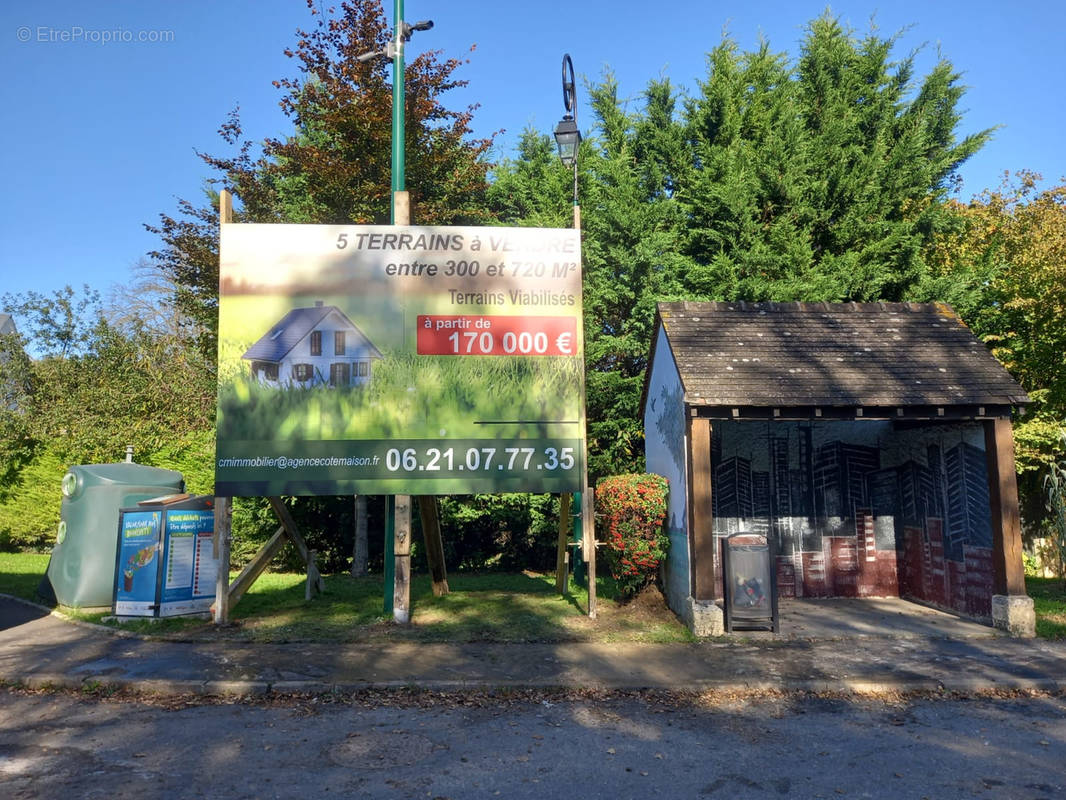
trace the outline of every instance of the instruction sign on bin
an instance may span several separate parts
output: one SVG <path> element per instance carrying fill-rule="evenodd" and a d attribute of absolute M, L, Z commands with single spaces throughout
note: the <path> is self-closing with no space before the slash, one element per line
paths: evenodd
<path fill-rule="evenodd" d="M 114 613 L 118 616 L 166 617 L 207 612 L 214 601 L 219 563 L 213 552 L 213 535 L 214 523 L 213 498 L 206 496 L 170 495 L 141 502 L 135 507 L 120 510 L 114 601 Z"/>

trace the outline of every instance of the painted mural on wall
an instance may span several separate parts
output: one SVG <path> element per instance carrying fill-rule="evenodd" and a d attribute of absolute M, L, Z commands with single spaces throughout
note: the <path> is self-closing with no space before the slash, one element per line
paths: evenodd
<path fill-rule="evenodd" d="M 742 530 L 770 535 L 776 545 L 779 592 L 782 597 L 908 596 L 977 617 L 990 617 L 992 586 L 992 539 L 983 431 L 977 424 L 896 428 L 888 421 L 828 422 L 746 422 L 715 424 L 712 439 L 713 493 L 716 536 L 724 536 Z"/>
<path fill-rule="evenodd" d="M 670 541 L 666 562 L 662 570 L 663 587 L 668 606 L 683 616 L 691 594 L 691 572 L 687 531 L 687 509 L 685 443 L 685 417 L 684 392 L 673 360 L 669 356 L 652 360 L 644 417 L 646 470 L 666 477 L 671 490 L 668 494 L 666 528 Z M 669 345 L 661 328 L 657 342 L 657 353 L 669 353 Z"/>

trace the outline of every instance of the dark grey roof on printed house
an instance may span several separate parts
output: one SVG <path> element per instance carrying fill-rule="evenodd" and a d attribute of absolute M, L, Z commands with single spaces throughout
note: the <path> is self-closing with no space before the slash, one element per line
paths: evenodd
<path fill-rule="evenodd" d="M 676 302 L 658 304 L 657 325 L 662 325 L 681 376 L 686 404 L 697 406 L 786 407 L 812 406 L 821 407 L 1011 406 L 1029 402 L 1024 391 L 947 304 L 882 303 L 878 304 Z"/>
<path fill-rule="evenodd" d="M 337 306 L 327 305 L 315 305 L 317 306 L 292 309 L 263 336 L 243 354 L 242 359 L 276 363 L 281 361 L 291 350 L 311 332 L 332 312 L 340 314 L 348 324 L 368 345 L 373 357 L 382 358 L 381 353 L 353 322 Z"/>

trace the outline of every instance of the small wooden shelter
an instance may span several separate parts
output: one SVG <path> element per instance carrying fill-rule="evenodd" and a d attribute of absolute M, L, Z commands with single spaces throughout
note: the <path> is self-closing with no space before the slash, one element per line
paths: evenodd
<path fill-rule="evenodd" d="M 1024 584 L 1011 414 L 1029 400 L 1024 392 L 948 305 L 874 303 L 876 304 L 675 302 L 659 303 L 642 400 L 648 470 L 668 477 L 671 488 L 667 523 L 672 546 L 663 572 L 668 603 L 696 632 L 707 636 L 722 631 L 721 538 L 740 531 L 765 534 L 774 541 L 776 579 L 782 597 L 901 596 L 994 624 L 1018 635 L 1033 635 L 1034 615 Z"/>

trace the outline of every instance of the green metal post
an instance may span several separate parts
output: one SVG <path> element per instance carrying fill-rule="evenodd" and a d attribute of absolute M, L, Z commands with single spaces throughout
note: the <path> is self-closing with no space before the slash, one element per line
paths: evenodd
<path fill-rule="evenodd" d="M 573 546 L 572 571 L 575 584 L 582 587 L 586 585 L 586 563 L 582 556 L 582 547 L 583 535 L 582 492 L 574 492 L 573 497 L 573 510 L 571 514 L 572 524 Z"/>
<path fill-rule="evenodd" d="M 390 202 L 390 221 L 396 225 L 396 193 L 404 190 L 405 183 L 404 164 L 404 138 L 405 69 L 403 49 L 403 34 L 404 12 L 403 0 L 394 0 L 394 38 L 393 81 L 392 148 L 392 168 Z M 386 499 L 386 518 L 384 568 L 384 612 L 386 616 L 392 616 L 394 609 L 395 574 L 395 496 L 389 495 Z"/>
<path fill-rule="evenodd" d="M 405 190 L 405 75 L 403 26 L 404 22 L 404 7 L 403 0 L 394 0 L 394 22 L 395 28 L 394 39 L 393 78 L 392 152 L 392 211 L 391 222 L 396 225 L 395 206 L 395 193 Z"/>
<path fill-rule="evenodd" d="M 384 615 L 392 616 L 394 609 L 395 568 L 395 497 L 389 494 L 386 498 L 385 521 L 384 561 Z"/>

